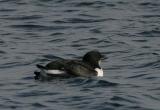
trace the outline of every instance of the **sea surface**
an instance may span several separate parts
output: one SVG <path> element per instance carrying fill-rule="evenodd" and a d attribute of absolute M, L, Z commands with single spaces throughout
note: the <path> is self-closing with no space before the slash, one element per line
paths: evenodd
<path fill-rule="evenodd" d="M 160 0 L 0 0 L 0 110 L 160 110 Z M 68 59 L 80 59 L 87 52 L 92 50 L 98 50 L 104 54 L 108 59 L 102 61 L 101 65 L 104 70 L 104 77 L 100 77 L 86 78 L 82 77 L 68 78 L 58 78 L 48 81 L 44 81 L 34 80 L 34 73 L 37 69 L 35 65 L 39 63 L 44 65 L 51 61 L 61 57 Z"/>

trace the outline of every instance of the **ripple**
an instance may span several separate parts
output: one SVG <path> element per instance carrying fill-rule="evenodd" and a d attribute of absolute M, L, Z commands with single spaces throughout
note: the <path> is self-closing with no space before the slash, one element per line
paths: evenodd
<path fill-rule="evenodd" d="M 58 33 L 52 33 L 50 36 L 62 35 L 65 33 L 56 32 Z"/>
<path fill-rule="evenodd" d="M 22 25 L 12 25 L 9 27 L 16 28 L 23 29 L 21 28 L 25 29 L 29 29 L 30 31 L 30 29 L 43 30 L 61 30 L 71 28 L 68 26 L 45 26 L 41 25 L 29 24 L 26 24 Z"/>
<path fill-rule="evenodd" d="M 5 43 L 6 42 L 0 39 L 0 45 Z"/>
<path fill-rule="evenodd" d="M 135 75 L 127 78 L 138 78 L 148 75 L 146 74 L 139 74 L 137 75 Z"/>
<path fill-rule="evenodd" d="M 125 105 L 119 103 L 113 102 L 105 102 L 104 104 L 112 106 L 118 108 L 116 107 L 121 107 Z"/>
<path fill-rule="evenodd" d="M 6 54 L 6 52 L 1 50 L 0 49 L 0 54 Z"/>
<path fill-rule="evenodd" d="M 115 83 L 103 80 L 99 80 L 96 86 L 99 87 L 105 87 L 108 86 L 106 87 L 112 86 L 110 87 L 116 86 L 119 84 Z"/>
<path fill-rule="evenodd" d="M 84 39 L 80 39 L 72 42 L 75 43 L 84 42 L 93 41 L 97 41 L 99 39 L 97 38 L 88 38 Z"/>
<path fill-rule="evenodd" d="M 32 106 L 39 108 L 44 108 L 48 106 L 43 105 L 45 104 L 37 103 L 33 103 Z"/>
<path fill-rule="evenodd" d="M 137 106 L 131 106 L 127 108 L 135 110 L 136 109 L 143 110 L 151 110 L 153 109 L 148 109 L 143 107 Z"/>
<path fill-rule="evenodd" d="M 11 63 L 6 63 L 1 65 L 0 68 L 6 69 L 7 68 L 11 68 L 23 66 L 31 64 L 33 62 L 9 62 Z"/>
<path fill-rule="evenodd" d="M 9 8 L 11 9 L 7 8 L 8 9 L 3 8 L 1 10 L 0 8 L 0 12 L 12 12 L 17 10 L 15 9 Z"/>
<path fill-rule="evenodd" d="M 53 22 L 60 24 L 58 23 L 90 23 L 103 22 L 107 20 L 105 19 L 98 19 L 100 20 L 96 19 L 89 19 L 75 18 L 68 18 L 70 19 L 58 20 Z"/>
<path fill-rule="evenodd" d="M 53 54 L 49 54 L 47 55 L 43 55 L 44 58 L 51 59 L 56 59 L 54 60 L 59 59 L 63 59 L 57 56 L 51 55 Z"/>
<path fill-rule="evenodd" d="M 80 10 L 72 9 L 67 9 L 69 10 L 64 10 L 64 12 L 70 13 L 77 12 Z"/>
<path fill-rule="evenodd" d="M 150 2 L 143 2 L 138 4 L 141 6 L 159 6 L 159 4 Z"/>
<path fill-rule="evenodd" d="M 103 32 L 99 30 L 101 29 L 91 29 L 90 31 L 94 33 L 101 33 Z"/>
<path fill-rule="evenodd" d="M 79 16 L 87 17 L 94 18 L 99 18 L 99 16 L 87 14 L 79 14 Z"/>
<path fill-rule="evenodd" d="M 90 6 L 94 4 L 94 2 L 79 2 L 81 3 L 76 3 L 76 6 L 79 6 L 77 7 L 82 6 Z"/>
<path fill-rule="evenodd" d="M 150 98 L 152 100 L 160 101 L 160 98 L 152 96 L 153 95 L 144 94 L 144 96 Z"/>
<path fill-rule="evenodd" d="M 31 76 L 27 76 L 27 77 L 22 78 L 22 80 L 31 80 L 35 79 Z"/>
<path fill-rule="evenodd" d="M 13 20 L 30 20 L 39 19 L 43 17 L 39 15 L 30 15 L 32 16 L 20 15 L 22 16 L 14 17 L 10 17 L 4 18 L 2 19 Z M 32 25 L 30 25 L 31 27 L 32 27 Z M 34 26 L 33 24 L 33 28 Z"/>
<path fill-rule="evenodd" d="M 13 105 L 5 106 L 7 105 L 2 105 L 0 104 L 1 107 L 5 109 L 5 108 L 12 109 L 16 109 L 20 107 L 18 106 Z"/>
<path fill-rule="evenodd" d="M 58 38 L 53 40 L 47 41 L 50 42 L 56 42 L 56 43 L 65 41 L 67 39 L 62 38 Z"/>
<path fill-rule="evenodd" d="M 149 76 L 144 79 L 151 80 L 155 80 L 160 78 L 160 77 Z"/>
<path fill-rule="evenodd" d="M 113 101 L 120 101 L 124 102 L 137 103 L 137 102 L 130 99 L 124 98 L 120 96 L 115 96 L 110 99 Z"/>
<path fill-rule="evenodd" d="M 97 8 L 101 8 L 105 6 L 112 7 L 116 6 L 114 3 L 101 1 L 95 1 L 89 2 L 91 1 L 84 1 L 86 2 L 81 2 L 77 3 L 79 2 L 76 3 L 72 3 L 72 6 L 74 4 L 75 7 L 90 7 Z"/>
<path fill-rule="evenodd" d="M 13 0 L 1 0 L 0 2 L 4 3 L 2 2 L 9 2 Z"/>
<path fill-rule="evenodd" d="M 22 92 L 16 95 L 18 97 L 27 97 L 40 96 L 47 96 L 58 95 L 60 93 L 50 93 L 46 91 L 42 91 L 32 90 L 34 91 L 26 92 Z"/>
<path fill-rule="evenodd" d="M 152 14 L 150 15 L 142 15 L 143 18 L 157 18 L 155 17 L 159 18 L 160 16 L 160 15 L 157 15 L 153 14 L 155 15 Z M 154 31 L 153 30 L 153 32 L 154 32 Z"/>
<path fill-rule="evenodd" d="M 132 41 L 139 42 L 147 42 L 149 40 L 140 39 L 142 40 L 134 40 Z"/>
<path fill-rule="evenodd" d="M 82 47 L 86 45 L 78 44 L 74 44 L 70 46 L 75 47 Z"/>
<path fill-rule="evenodd" d="M 149 31 L 144 31 L 138 34 L 145 36 L 146 37 L 159 37 L 160 31 L 158 30 L 151 30 Z"/>
<path fill-rule="evenodd" d="M 118 85 L 119 84 L 115 83 L 103 80 L 91 79 L 93 78 L 85 79 L 86 78 L 83 79 L 79 78 L 81 79 L 77 78 L 71 82 L 68 82 L 70 84 L 71 83 L 73 87 L 74 86 L 80 86 L 80 85 L 84 87 L 86 88 L 84 89 L 89 88 L 87 89 L 91 88 L 104 87 L 113 87 Z"/>
<path fill-rule="evenodd" d="M 158 61 L 154 61 L 143 64 L 136 66 L 134 67 L 137 68 L 144 68 L 148 67 L 153 68 L 159 68 L 160 66 L 160 60 L 156 60 Z"/>
<path fill-rule="evenodd" d="M 68 1 L 66 0 L 58 0 L 55 2 L 60 3 L 62 3 Z"/>

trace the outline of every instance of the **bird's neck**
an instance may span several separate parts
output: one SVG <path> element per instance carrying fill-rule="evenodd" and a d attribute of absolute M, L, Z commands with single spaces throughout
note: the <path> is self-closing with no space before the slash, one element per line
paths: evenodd
<path fill-rule="evenodd" d="M 95 68 L 96 73 L 97 71 L 97 76 L 102 77 L 103 76 L 103 72 L 102 68 Z"/>

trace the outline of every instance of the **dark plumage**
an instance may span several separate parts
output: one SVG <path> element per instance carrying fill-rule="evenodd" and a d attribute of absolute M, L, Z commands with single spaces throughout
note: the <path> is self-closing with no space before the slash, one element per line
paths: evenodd
<path fill-rule="evenodd" d="M 82 76 L 87 77 L 94 76 L 98 76 L 98 72 L 94 69 L 97 68 L 101 69 L 100 64 L 99 66 L 99 61 L 105 56 L 102 56 L 100 52 L 96 51 L 91 51 L 87 53 L 86 53 L 82 59 L 83 60 L 70 60 L 62 59 L 54 61 L 53 61 L 49 63 L 45 66 L 39 65 L 38 63 L 37 67 L 42 71 L 40 72 L 35 72 L 35 79 L 39 79 L 42 75 L 44 77 L 57 76 L 63 76 L 67 75 Z M 54 70 L 60 70 L 57 72 L 61 72 L 63 73 L 53 74 Z M 50 73 L 51 72 L 53 73 Z"/>

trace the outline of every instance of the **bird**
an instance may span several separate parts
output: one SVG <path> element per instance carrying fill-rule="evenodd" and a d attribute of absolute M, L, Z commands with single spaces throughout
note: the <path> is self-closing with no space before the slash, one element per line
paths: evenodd
<path fill-rule="evenodd" d="M 45 66 L 38 64 L 36 65 L 38 69 L 40 69 L 39 73 L 38 71 L 36 71 L 34 72 L 35 76 L 35 79 L 45 78 L 52 77 L 62 77 L 75 76 L 90 77 L 95 76 L 99 77 L 103 77 L 103 70 L 100 66 L 101 60 L 107 57 L 103 56 L 100 52 L 96 50 L 92 50 L 92 51 L 87 52 L 82 58 L 81 60 L 76 59 L 64 59 L 62 58 L 58 60 L 52 61 L 45 65 Z"/>

